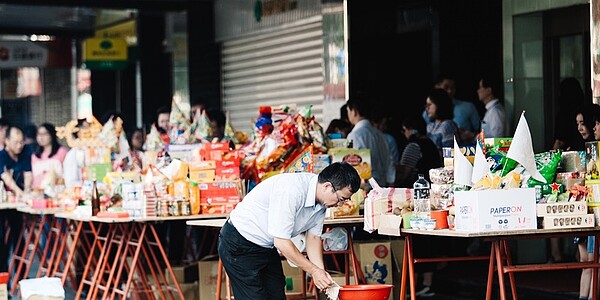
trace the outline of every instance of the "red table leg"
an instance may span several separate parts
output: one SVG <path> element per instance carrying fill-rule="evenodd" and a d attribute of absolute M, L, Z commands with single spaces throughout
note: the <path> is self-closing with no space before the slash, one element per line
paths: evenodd
<path fill-rule="evenodd" d="M 408 264 L 408 253 L 410 250 L 408 249 L 408 245 L 405 240 L 404 248 L 403 257 L 401 281 L 401 287 L 400 291 L 399 300 L 403 300 L 405 299 L 406 291 L 406 280 Z"/>

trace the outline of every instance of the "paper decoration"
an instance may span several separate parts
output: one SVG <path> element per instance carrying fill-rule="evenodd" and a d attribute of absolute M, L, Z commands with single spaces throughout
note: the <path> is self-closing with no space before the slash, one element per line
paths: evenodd
<path fill-rule="evenodd" d="M 459 146 L 456 140 L 456 137 L 454 137 L 454 182 L 461 185 L 472 186 L 472 179 L 473 167 L 469 161 L 461 151 Z"/>
<path fill-rule="evenodd" d="M 240 142 L 237 137 L 236 133 L 231 123 L 229 112 L 226 112 L 226 119 L 224 131 L 224 137 L 229 140 L 233 141 L 235 144 L 239 144 Z"/>
<path fill-rule="evenodd" d="M 475 158 L 474 160 L 472 176 L 472 182 L 475 183 L 485 176 L 489 171 L 489 166 L 487 160 L 483 151 L 481 140 L 478 139 L 476 142 Z"/>
<path fill-rule="evenodd" d="M 547 183 L 546 179 L 541 175 L 537 169 L 529 127 L 524 115 L 526 111 L 523 111 L 518 124 L 511 144 L 507 153 L 507 157 L 512 159 L 521 164 L 531 175 L 535 179 L 543 183 Z"/>

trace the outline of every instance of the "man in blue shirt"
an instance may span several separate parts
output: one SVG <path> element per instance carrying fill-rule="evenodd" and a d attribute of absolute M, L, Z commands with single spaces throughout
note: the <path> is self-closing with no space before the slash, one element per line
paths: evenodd
<path fill-rule="evenodd" d="M 458 126 L 461 139 L 461 142 L 467 144 L 473 144 L 475 135 L 479 133 L 480 129 L 480 116 L 474 104 L 468 101 L 459 100 L 455 98 L 456 89 L 454 80 L 450 78 L 442 76 L 434 83 L 434 88 L 444 89 L 453 101 L 453 110 L 454 116 L 453 120 Z M 424 110 L 423 117 L 427 124 L 431 122 L 427 114 L 426 110 Z"/>

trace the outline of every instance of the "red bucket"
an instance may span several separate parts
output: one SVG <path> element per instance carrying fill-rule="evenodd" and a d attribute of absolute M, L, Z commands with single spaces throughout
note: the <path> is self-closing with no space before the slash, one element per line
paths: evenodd
<path fill-rule="evenodd" d="M 339 293 L 339 300 L 353 300 L 358 299 L 381 300 L 387 300 L 392 289 L 394 285 L 384 284 L 361 284 L 357 285 L 345 285 L 340 288 Z"/>

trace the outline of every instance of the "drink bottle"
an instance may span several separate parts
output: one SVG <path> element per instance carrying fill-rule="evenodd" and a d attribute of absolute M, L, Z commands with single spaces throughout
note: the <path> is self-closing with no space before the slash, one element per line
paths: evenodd
<path fill-rule="evenodd" d="M 418 179 L 414 182 L 413 186 L 413 190 L 414 212 L 416 217 L 423 219 L 430 219 L 431 206 L 430 195 L 430 186 L 429 182 L 425 179 L 423 174 L 418 174 Z"/>

